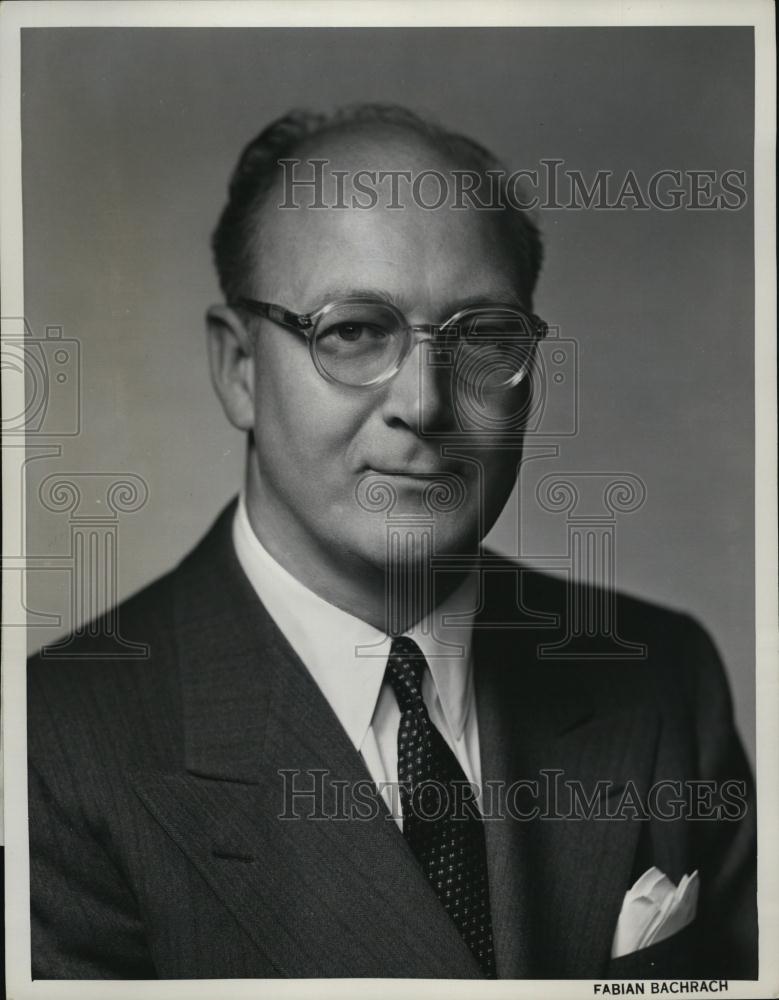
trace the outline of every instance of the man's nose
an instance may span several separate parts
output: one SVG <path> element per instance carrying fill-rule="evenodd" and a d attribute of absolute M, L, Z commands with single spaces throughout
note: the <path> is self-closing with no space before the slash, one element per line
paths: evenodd
<path fill-rule="evenodd" d="M 429 338 L 418 338 L 396 375 L 388 383 L 382 407 L 384 419 L 389 424 L 402 424 L 418 435 L 440 432 L 450 426 L 452 421 L 451 370 L 447 351 L 436 348 Z"/>

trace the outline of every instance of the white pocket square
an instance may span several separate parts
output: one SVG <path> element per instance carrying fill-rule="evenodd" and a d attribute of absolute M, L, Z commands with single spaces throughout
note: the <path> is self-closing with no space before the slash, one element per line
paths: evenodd
<path fill-rule="evenodd" d="M 656 867 L 652 867 L 643 874 L 625 895 L 612 944 L 611 958 L 616 958 L 649 946 L 671 936 L 692 922 L 696 914 L 699 883 L 697 870 L 690 876 L 684 875 L 678 886 Z"/>

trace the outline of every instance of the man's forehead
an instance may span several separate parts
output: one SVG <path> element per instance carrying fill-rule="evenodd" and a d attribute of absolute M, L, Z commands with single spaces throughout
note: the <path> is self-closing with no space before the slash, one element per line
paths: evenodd
<path fill-rule="evenodd" d="M 292 154 L 284 159 L 265 206 L 270 208 L 281 205 L 320 210 L 327 207 L 357 204 L 362 209 L 376 201 L 376 208 L 389 207 L 394 211 L 418 208 L 429 212 L 442 191 L 448 193 L 442 208 L 449 207 L 464 173 L 480 173 L 484 168 L 462 152 L 456 154 L 433 136 L 388 123 L 354 123 L 332 128 L 303 141 Z"/>
<path fill-rule="evenodd" d="M 475 207 L 453 208 L 448 202 L 434 209 L 429 208 L 430 189 L 413 182 L 425 171 L 439 171 L 449 185 L 457 162 L 429 140 L 399 128 L 373 126 L 338 130 L 302 145 L 295 155 L 297 180 L 323 179 L 320 187 L 305 184 L 285 189 L 282 177 L 260 210 L 255 248 L 263 294 L 293 281 L 295 288 L 320 286 L 385 288 L 400 299 L 411 284 L 423 285 L 431 291 L 452 283 L 467 286 L 466 295 L 487 287 L 509 294 L 516 278 L 505 213 L 481 210 Z M 393 192 L 391 178 L 379 183 L 377 203 L 367 207 L 366 183 L 372 185 L 359 171 L 404 172 L 411 175 L 398 179 Z M 315 169 L 311 161 L 326 159 L 327 163 Z"/>
<path fill-rule="evenodd" d="M 445 210 L 430 214 L 413 208 L 396 211 L 380 207 L 367 211 L 351 208 L 341 210 L 278 211 L 267 216 L 260 229 L 256 257 L 258 290 L 263 295 L 296 294 L 298 307 L 314 308 L 329 293 L 351 292 L 355 294 L 368 289 L 384 290 L 402 308 L 404 301 L 451 301 L 454 294 L 482 294 L 505 299 L 517 286 L 516 262 L 493 218 Z"/>

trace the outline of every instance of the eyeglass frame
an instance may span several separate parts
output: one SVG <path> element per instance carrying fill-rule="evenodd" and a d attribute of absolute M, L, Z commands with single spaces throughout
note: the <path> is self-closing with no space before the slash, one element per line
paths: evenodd
<path fill-rule="evenodd" d="M 457 312 L 443 324 L 409 324 L 404 314 L 392 303 L 366 296 L 348 296 L 330 302 L 309 313 L 298 313 L 277 304 L 245 297 L 240 297 L 227 303 L 232 308 L 242 308 L 304 338 L 308 343 L 311 360 L 320 376 L 332 384 L 357 389 L 376 389 L 390 381 L 400 370 L 418 342 L 424 342 L 418 335 L 428 334 L 427 341 L 433 340 L 444 331 L 455 330 L 463 316 L 488 309 L 502 309 L 520 316 L 529 322 L 534 344 L 548 335 L 548 324 L 540 317 L 516 304 L 492 303 L 489 307 L 467 306 Z M 343 382 L 332 375 L 323 367 L 316 350 L 316 329 L 323 318 L 335 308 L 345 304 L 381 306 L 389 310 L 399 321 L 399 328 L 405 335 L 405 344 L 396 362 L 385 372 L 368 382 L 355 384 Z M 523 379 L 524 370 L 516 385 Z"/>

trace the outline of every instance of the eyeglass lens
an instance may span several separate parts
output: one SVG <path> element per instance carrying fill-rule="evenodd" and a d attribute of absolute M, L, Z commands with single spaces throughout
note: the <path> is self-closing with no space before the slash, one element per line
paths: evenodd
<path fill-rule="evenodd" d="M 380 303 L 343 303 L 334 305 L 317 323 L 314 333 L 314 348 L 319 365 L 334 380 L 352 386 L 366 385 L 378 380 L 395 369 L 407 350 L 408 332 L 402 317 L 391 308 Z M 479 386 L 481 391 L 505 389 L 517 384 L 526 372 L 533 344 L 533 330 L 528 317 L 503 307 L 486 307 L 462 312 L 455 323 L 440 329 L 431 348 L 450 359 L 455 377 Z"/>

